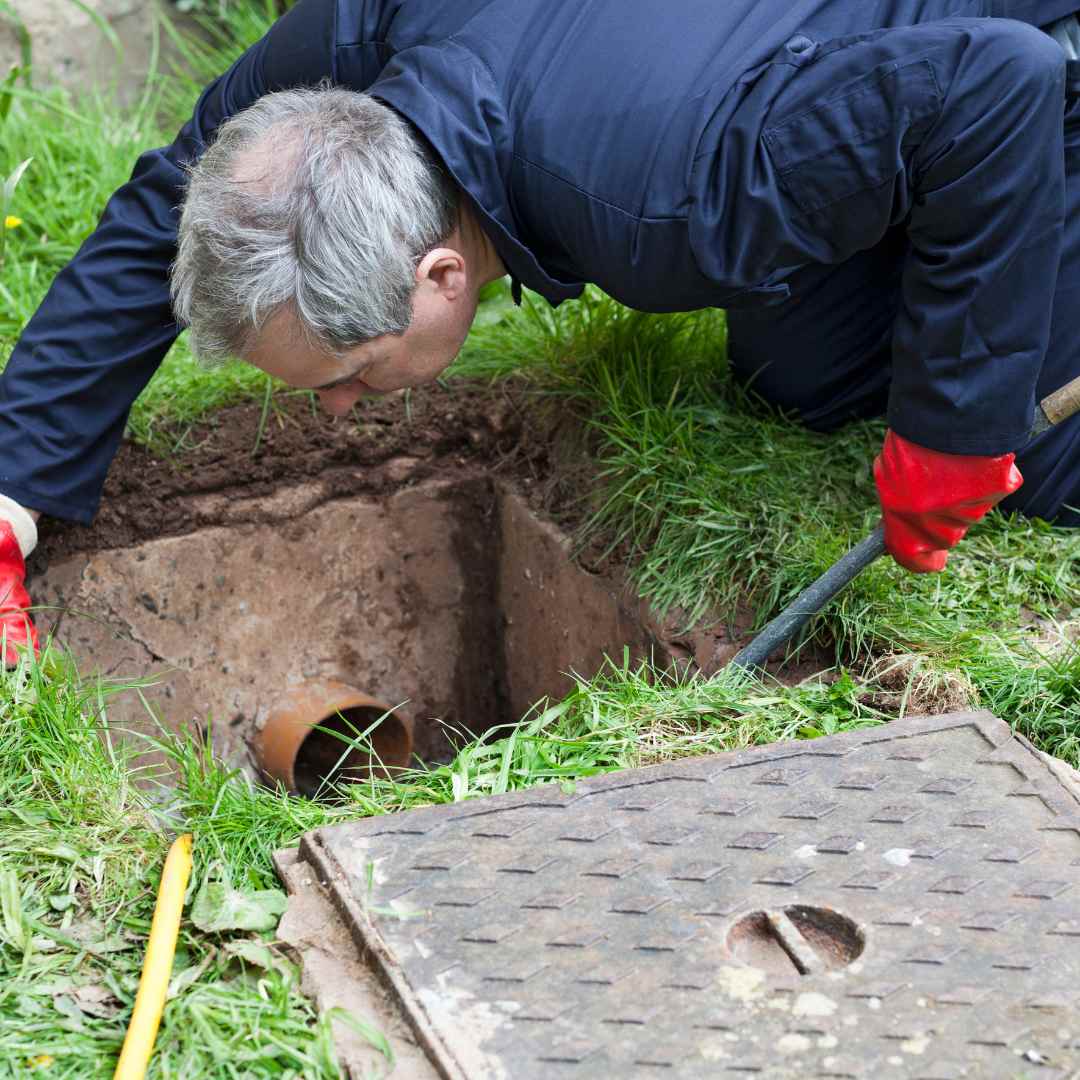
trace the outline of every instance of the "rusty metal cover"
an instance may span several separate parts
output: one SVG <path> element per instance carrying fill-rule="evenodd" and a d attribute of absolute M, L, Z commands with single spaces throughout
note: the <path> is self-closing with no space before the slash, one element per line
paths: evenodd
<path fill-rule="evenodd" d="M 704 1077 L 1030 1077 L 1037 1080 L 1080 1076 L 1080 804 L 1027 745 L 987 713 L 911 719 L 846 735 L 696 759 L 589 779 L 568 792 L 553 784 L 519 794 L 404 813 L 319 830 L 306 836 L 301 849 L 397 998 L 440 1072 L 449 1078 Z"/>

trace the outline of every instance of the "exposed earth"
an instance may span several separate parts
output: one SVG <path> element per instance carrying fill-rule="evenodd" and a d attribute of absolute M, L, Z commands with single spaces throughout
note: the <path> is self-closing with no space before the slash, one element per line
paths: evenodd
<path fill-rule="evenodd" d="M 590 679 L 609 657 L 651 658 L 657 665 L 690 664 L 710 674 L 738 647 L 722 624 L 684 632 L 677 611 L 660 620 L 627 584 L 617 557 L 572 556 L 572 533 L 588 507 L 588 468 L 579 428 L 522 388 L 478 387 L 459 382 L 367 402 L 352 418 L 335 420 L 318 411 L 307 394 L 275 398 L 266 416 L 257 404 L 226 409 L 181 435 L 183 449 L 167 460 L 125 443 L 110 472 L 100 513 L 90 528 L 48 521 L 29 567 L 39 622 L 72 651 L 84 673 L 155 681 L 110 703 L 112 725 L 153 731 L 147 705 L 171 728 L 212 729 L 215 747 L 236 764 L 249 765 L 250 746 L 283 690 L 309 679 L 338 679 L 403 710 L 416 724 L 415 752 L 425 760 L 446 759 L 462 738 L 517 719 L 546 695 L 556 700 L 573 688 L 571 672 Z M 813 663 L 788 674 L 804 676 Z"/>

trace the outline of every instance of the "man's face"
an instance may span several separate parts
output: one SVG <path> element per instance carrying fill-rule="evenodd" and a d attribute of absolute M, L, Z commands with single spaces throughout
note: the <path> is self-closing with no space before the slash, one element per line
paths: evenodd
<path fill-rule="evenodd" d="M 360 398 L 424 384 L 436 379 L 458 355 L 477 309 L 474 292 L 438 276 L 421 276 L 413 298 L 413 320 L 403 336 L 387 335 L 368 341 L 340 357 L 329 356 L 309 346 L 298 332 L 292 313 L 284 310 L 274 315 L 243 359 L 294 387 L 315 390 L 325 411 L 336 416 L 347 415 Z"/>

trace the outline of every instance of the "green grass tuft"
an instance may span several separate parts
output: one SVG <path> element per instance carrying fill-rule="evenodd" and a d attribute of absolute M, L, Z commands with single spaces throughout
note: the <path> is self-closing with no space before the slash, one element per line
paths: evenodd
<path fill-rule="evenodd" d="M 171 794 L 138 784 L 131 757 L 136 747 L 107 731 L 108 696 L 124 687 L 83 681 L 63 656 L 50 652 L 40 666 L 29 664 L 0 675 L 0 1077 L 22 1077 L 38 1069 L 51 1077 L 110 1078 L 133 1001 L 160 872 L 168 842 L 186 823 Z M 330 1078 L 339 1076 L 325 1021 L 319 1021 L 297 989 L 297 971 L 277 952 L 266 969 L 245 960 L 252 953 L 235 945 L 251 935 L 203 935 L 185 922 L 150 1077 Z M 204 824 L 221 811 L 201 803 L 203 813 L 196 820 L 196 865 L 193 889 L 209 873 L 239 866 L 235 845 L 224 858 Z M 195 799 L 209 791 L 205 782 L 194 785 Z"/>

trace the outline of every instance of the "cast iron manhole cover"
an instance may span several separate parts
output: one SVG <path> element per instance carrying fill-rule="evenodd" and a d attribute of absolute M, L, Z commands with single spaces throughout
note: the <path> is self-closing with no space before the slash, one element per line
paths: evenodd
<path fill-rule="evenodd" d="M 451 1078 L 660 1077 L 899 1077 L 934 1080 L 958 1077 L 1072 1077 L 1080 1059 L 1080 805 L 1035 753 L 988 713 L 906 720 L 858 733 L 716 756 L 594 778 L 568 792 L 551 785 L 520 794 L 404 813 L 319 830 L 304 839 L 300 855 L 314 866 L 443 1075 Z"/>

